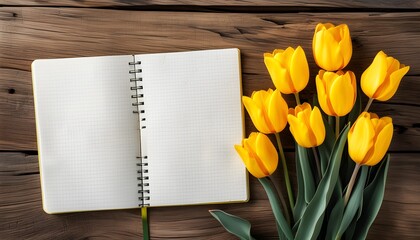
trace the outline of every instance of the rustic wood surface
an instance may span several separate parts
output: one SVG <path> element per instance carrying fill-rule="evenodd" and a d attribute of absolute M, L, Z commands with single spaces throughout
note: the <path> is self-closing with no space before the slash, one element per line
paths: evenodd
<path fill-rule="evenodd" d="M 30 66 L 33 59 L 161 52 L 236 47 L 241 48 L 244 94 L 249 95 L 255 90 L 273 87 L 262 60 L 262 54 L 275 48 L 302 45 L 310 62 L 312 79 L 318 70 L 314 63 L 311 50 L 312 31 L 318 22 L 346 23 L 350 26 L 354 48 L 353 57 L 348 69 L 352 69 L 359 76 L 372 60 L 378 50 L 382 50 L 412 67 L 393 99 L 383 103 L 375 102 L 371 109 L 381 115 L 391 115 L 394 120 L 395 129 L 393 142 L 391 146 L 392 158 L 384 203 L 368 237 L 370 239 L 418 239 L 420 235 L 420 191 L 418 186 L 420 166 L 419 158 L 420 126 L 419 114 L 420 66 L 418 58 L 420 46 L 420 1 L 298 1 L 234 1 L 151 0 L 147 1 L 100 0 L 72 1 L 2 0 L 0 7 L 0 239 L 138 239 L 142 236 L 139 210 L 111 211 L 48 215 L 43 212 L 41 204 Z M 262 239 L 275 238 L 276 234 L 273 217 L 264 192 L 256 180 L 251 180 L 251 202 L 244 204 L 160 208 L 150 209 L 150 226 L 152 239 L 234 239 L 206 211 L 212 208 L 220 208 L 249 219 L 253 225 L 253 235 Z M 293 146 L 290 134 L 282 133 L 291 167 L 293 167 Z M 312 80 L 302 94 L 303 99 L 310 99 L 314 91 L 314 84 Z M 247 115 L 246 128 L 248 133 L 254 129 Z M 284 184 L 278 172 L 275 176 L 280 186 Z M 289 103 L 294 104 L 292 96 L 285 96 Z"/>

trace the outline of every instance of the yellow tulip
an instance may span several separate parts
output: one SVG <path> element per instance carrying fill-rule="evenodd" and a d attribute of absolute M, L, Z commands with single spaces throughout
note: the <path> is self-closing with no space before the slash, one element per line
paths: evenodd
<path fill-rule="evenodd" d="M 235 145 L 236 150 L 242 159 L 246 167 L 251 174 L 257 178 L 262 178 L 270 175 L 276 170 L 278 163 L 278 155 L 276 150 L 272 143 L 268 137 L 262 133 L 256 133 L 254 132 L 250 134 L 249 138 L 242 140 L 242 145 Z"/>
<path fill-rule="evenodd" d="M 390 99 L 396 92 L 402 78 L 409 70 L 410 67 L 400 63 L 397 59 L 386 55 L 383 51 L 379 51 L 375 57 L 371 65 L 366 69 L 362 75 L 361 80 L 361 87 L 363 91 L 369 98 L 374 99 L 381 101 L 386 101 Z"/>
<path fill-rule="evenodd" d="M 289 109 L 289 113 L 287 118 L 290 126 L 290 130 L 294 138 L 299 145 L 308 148 L 319 146 L 321 144 L 322 144 L 325 138 L 325 128 L 322 117 L 321 113 L 316 106 L 312 109 L 308 103 L 304 103 L 295 107 L 295 109 L 291 108 Z"/>
<path fill-rule="evenodd" d="M 343 116 L 349 113 L 353 107 L 357 96 L 356 79 L 354 73 L 350 71 L 345 72 L 339 71 L 337 73 L 320 70 L 316 78 L 316 83 L 318 99 L 320 105 L 323 111 L 327 114 L 331 116 Z"/>
<path fill-rule="evenodd" d="M 309 68 L 305 53 L 303 49 L 299 46 L 295 49 L 289 47 L 285 50 L 279 49 L 275 49 L 272 54 L 270 53 L 264 53 L 264 61 L 273 82 L 277 89 L 279 89 L 281 93 L 286 94 L 297 93 L 304 89 L 308 83 L 309 79 Z"/>
<path fill-rule="evenodd" d="M 347 66 L 351 58 L 352 54 L 352 45 L 349 28 L 346 24 L 343 24 L 336 26 L 330 23 L 323 24 L 319 23 L 316 27 L 313 39 L 312 48 L 313 46 L 313 54 L 316 62 L 318 66 L 328 71 L 334 71 L 342 69 Z"/>
<path fill-rule="evenodd" d="M 288 106 L 278 90 L 273 91 L 271 88 L 266 91 L 262 90 L 253 92 L 251 98 L 243 95 L 242 99 L 245 107 L 250 115 L 251 119 L 255 126 L 260 132 L 268 134 L 271 133 L 276 133 L 282 131 L 285 127 L 287 123 Z"/>
<path fill-rule="evenodd" d="M 389 117 L 384 117 L 380 118 L 374 113 L 363 112 L 354 123 L 348 134 L 348 149 L 350 157 L 358 164 L 372 166 L 380 162 L 385 155 L 390 145 L 393 134 L 393 128 L 392 119 Z"/>

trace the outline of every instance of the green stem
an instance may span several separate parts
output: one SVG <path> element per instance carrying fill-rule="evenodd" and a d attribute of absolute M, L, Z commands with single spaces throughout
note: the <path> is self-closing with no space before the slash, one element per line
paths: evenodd
<path fill-rule="evenodd" d="M 369 98 L 369 100 L 363 112 L 367 112 L 371 105 L 374 99 L 373 98 Z"/>
<path fill-rule="evenodd" d="M 148 224 L 147 209 L 148 208 L 144 207 L 142 208 L 141 209 L 142 224 L 143 228 L 143 239 L 145 240 L 149 240 L 149 228 Z"/>
<path fill-rule="evenodd" d="M 340 131 L 340 121 L 339 116 L 336 116 L 335 132 L 336 139 L 338 139 Z"/>
<path fill-rule="evenodd" d="M 290 206 L 292 211 L 294 208 L 294 200 L 293 193 L 291 185 L 285 156 L 281 141 L 279 134 L 280 133 L 275 133 L 276 138 L 279 150 L 280 156 L 280 160 L 282 163 L 285 181 L 288 195 Z"/>
<path fill-rule="evenodd" d="M 334 117 L 332 116 L 328 116 L 328 123 L 331 127 L 332 129 L 334 126 Z"/>
<path fill-rule="evenodd" d="M 285 205 L 286 203 L 281 193 L 282 192 L 277 192 L 270 178 L 268 177 L 264 177 L 266 178 L 260 178 L 258 179 L 262 185 L 267 194 L 277 225 L 287 239 L 292 240 L 293 236 L 292 231 L 290 227 L 290 217 L 288 213 L 287 209 L 285 209 L 284 214 L 286 216 L 286 220 L 282 213 L 280 206 L 280 202 L 281 200 L 281 204 Z M 281 233 L 279 233 L 279 236 L 281 236 Z"/>
<path fill-rule="evenodd" d="M 317 152 L 315 147 L 312 147 L 313 154 L 315 159 L 317 169 L 318 175 L 319 178 L 318 179 L 319 181 L 318 182 L 322 179 L 322 175 L 320 165 L 320 163 Z"/>
<path fill-rule="evenodd" d="M 298 93 L 294 93 L 294 94 L 296 101 L 297 105 L 301 105 L 300 98 L 299 97 L 299 93 L 297 92 Z"/>
<path fill-rule="evenodd" d="M 344 206 L 346 206 L 349 200 L 354 184 L 359 170 L 361 166 L 360 164 L 356 164 L 350 180 L 345 194 L 344 202 Z"/>

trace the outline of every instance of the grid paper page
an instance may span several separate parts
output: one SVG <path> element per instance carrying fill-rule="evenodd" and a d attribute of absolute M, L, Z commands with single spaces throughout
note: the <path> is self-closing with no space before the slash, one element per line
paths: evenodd
<path fill-rule="evenodd" d="M 141 60 L 144 91 L 144 107 L 145 113 L 139 117 L 147 119 L 142 123 L 146 128 L 141 131 L 142 155 L 147 157 L 149 168 L 150 206 L 181 205 L 226 202 L 246 201 L 248 197 L 247 174 L 243 164 L 232 146 L 241 142 L 243 135 L 243 126 L 241 100 L 241 84 L 239 54 L 239 49 L 226 49 L 190 52 L 136 55 L 136 61 Z"/>
<path fill-rule="evenodd" d="M 133 56 L 115 56 L 113 57 L 98 57 L 44 60 L 35 60 L 32 66 L 36 113 L 38 145 L 40 160 L 41 184 L 43 191 L 43 204 L 45 212 L 52 213 L 108 209 L 129 208 L 138 207 L 136 157 L 139 151 L 138 116 L 132 113 L 129 69 L 128 62 L 133 60 Z"/>

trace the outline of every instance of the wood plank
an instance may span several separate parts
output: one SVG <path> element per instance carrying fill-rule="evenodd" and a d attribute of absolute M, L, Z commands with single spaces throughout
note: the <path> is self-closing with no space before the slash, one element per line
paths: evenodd
<path fill-rule="evenodd" d="M 346 22 L 350 25 L 354 46 L 353 58 L 348 68 L 354 70 L 358 77 L 370 63 L 378 50 L 382 49 L 411 67 L 409 74 L 403 81 L 395 97 L 387 103 L 375 103 L 371 110 L 396 117 L 394 123 L 397 128 L 391 151 L 417 151 L 419 142 L 418 101 L 420 67 L 416 50 L 420 48 L 420 32 L 417 27 L 420 22 L 420 15 L 416 13 L 331 13 L 268 14 L 258 13 L 204 13 L 128 11 L 100 9 L 1 7 L 0 12 L 0 123 L 0 150 L 36 150 L 36 142 L 30 64 L 34 59 L 47 58 L 92 56 L 162 52 L 237 47 L 242 50 L 243 89 L 246 96 L 256 90 L 274 87 L 263 64 L 262 54 L 275 48 L 284 48 L 301 44 L 305 50 L 311 67 L 311 80 L 319 70 L 314 63 L 311 51 L 311 39 L 316 23 L 330 21 L 337 23 Z M 302 93 L 302 99 L 311 99 L 315 88 L 313 79 Z M 294 144 L 287 130 L 284 134 L 285 148 L 292 149 Z M 246 128 L 249 133 L 254 127 L 246 115 Z M 284 96 L 291 106 L 295 105 L 293 96 Z"/>
<path fill-rule="evenodd" d="M 357 8 L 355 9 L 371 8 L 377 10 L 381 8 L 386 9 L 416 9 L 420 8 L 420 3 L 417 1 L 394 1 L 390 0 L 374 1 L 347 1 L 343 0 L 331 1 L 322 0 L 312 1 L 308 0 L 300 1 L 284 0 L 286 1 L 266 0 L 257 1 L 235 0 L 230 0 L 226 1 L 222 0 L 214 0 L 210 1 L 200 0 L 196 1 L 192 0 L 153 0 L 145 1 L 101 0 L 65 1 L 63 0 L 59 1 L 45 0 L 41 1 L 37 0 L 3 0 L 3 2 L 0 6 L 52 6 L 56 7 L 60 6 L 73 7 L 121 7 L 168 6 L 172 7 L 177 6 L 208 6 L 219 7 L 216 9 L 223 9 L 227 7 L 253 7 L 254 11 L 256 7 L 286 7 L 289 9 L 295 9 L 302 8 L 306 9 L 321 8 Z M 207 12 L 212 9 L 206 8 Z"/>
<path fill-rule="evenodd" d="M 10 153 L 0 153 L 0 236 L 4 239 L 83 239 L 94 238 L 125 239 L 140 239 L 142 234 L 139 209 L 109 211 L 87 212 L 52 215 L 45 214 L 42 209 L 37 156 L 12 152 Z M 250 186 L 251 190 L 251 199 L 248 203 L 181 207 L 166 207 L 150 209 L 150 227 L 152 239 L 192 238 L 197 239 L 236 239 L 224 231 L 217 221 L 210 216 L 208 209 L 222 209 L 226 211 L 248 219 L 253 224 L 252 231 L 253 235 L 259 239 L 276 239 L 276 231 L 274 220 L 266 195 L 258 181 L 251 176 Z M 416 226 L 420 225 L 420 191 L 416 184 L 420 181 L 420 165 L 418 161 L 420 154 L 393 154 L 391 162 L 383 206 L 370 232 L 368 239 L 413 239 L 420 236 L 420 229 Z M 274 181 L 280 186 L 284 186 L 281 174 L 278 170 L 274 176 Z M 289 169 L 293 169 L 293 156 L 288 152 Z M 292 174 L 292 180 L 296 176 Z"/>

